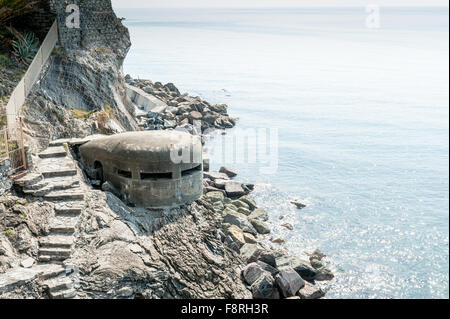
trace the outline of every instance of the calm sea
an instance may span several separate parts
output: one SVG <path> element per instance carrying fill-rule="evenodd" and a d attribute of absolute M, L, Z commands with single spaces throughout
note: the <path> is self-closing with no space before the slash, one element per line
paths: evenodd
<path fill-rule="evenodd" d="M 258 166 L 243 163 L 227 164 L 239 172 L 239 179 L 258 184 L 254 195 L 260 205 L 269 211 L 274 237 L 284 236 L 288 250 L 300 255 L 317 247 L 329 255 L 328 262 L 337 277 L 327 286 L 329 298 L 449 298 L 449 42 L 449 8 L 380 8 L 380 29 L 371 29 L 366 26 L 366 7 L 356 8 L 285 9 L 182 9 L 116 10 L 130 30 L 133 45 L 125 63 L 124 72 L 136 77 L 175 83 L 181 90 L 216 103 L 228 103 L 230 115 L 240 118 L 238 128 L 278 128 L 278 168 L 275 174 L 262 174 Z M 302 199 L 309 205 L 299 212 L 288 201 L 294 197 Z M 287 221 L 295 226 L 293 233 L 280 226 Z M 213 141 L 208 146 L 212 152 L 218 144 Z M 214 167 L 222 164 L 217 160 Z"/>

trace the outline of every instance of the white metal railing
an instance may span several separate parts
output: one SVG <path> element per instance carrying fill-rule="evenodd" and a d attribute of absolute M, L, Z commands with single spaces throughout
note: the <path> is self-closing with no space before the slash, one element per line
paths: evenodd
<path fill-rule="evenodd" d="M 33 86 L 38 79 L 43 67 L 50 56 L 58 40 L 58 31 L 57 22 L 55 21 L 46 36 L 32 62 L 29 66 L 25 74 L 12 93 L 6 107 L 8 129 L 12 130 L 16 129 L 17 123 L 16 119 L 19 114 L 22 107 Z"/>

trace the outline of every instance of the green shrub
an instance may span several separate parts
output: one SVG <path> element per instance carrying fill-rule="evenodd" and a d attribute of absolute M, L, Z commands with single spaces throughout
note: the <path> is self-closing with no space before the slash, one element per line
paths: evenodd
<path fill-rule="evenodd" d="M 3 233 L 7 236 L 13 236 L 15 233 L 13 230 L 9 229 L 8 229 Z"/>
<path fill-rule="evenodd" d="M 13 67 L 13 63 L 12 62 L 8 57 L 4 55 L 0 55 L 0 67 L 11 68 Z"/>

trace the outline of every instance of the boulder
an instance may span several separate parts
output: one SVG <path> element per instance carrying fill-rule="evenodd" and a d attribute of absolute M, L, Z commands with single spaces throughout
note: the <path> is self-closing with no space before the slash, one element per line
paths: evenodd
<path fill-rule="evenodd" d="M 280 290 L 281 294 L 285 297 L 291 297 L 296 295 L 299 290 L 305 286 L 305 282 L 295 270 L 291 268 L 285 268 L 279 272 L 275 277 L 275 281 Z"/>
<path fill-rule="evenodd" d="M 180 92 L 179 91 L 173 83 L 168 83 L 164 85 L 164 89 L 165 88 L 170 92 L 175 93 L 178 97 L 180 94 Z"/>
<path fill-rule="evenodd" d="M 205 196 L 207 199 L 213 203 L 218 201 L 223 202 L 225 197 L 223 193 L 218 191 L 210 191 L 212 192 L 208 192 Z"/>
<path fill-rule="evenodd" d="M 294 229 L 293 225 L 289 223 L 285 223 L 281 225 L 283 227 L 291 231 L 295 230 Z"/>
<path fill-rule="evenodd" d="M 256 230 L 259 234 L 268 234 L 270 233 L 270 229 L 266 223 L 257 219 L 249 219 L 249 220 L 252 225 Z"/>
<path fill-rule="evenodd" d="M 196 111 L 191 111 L 189 114 L 190 118 L 194 120 L 201 120 L 203 116 L 200 112 Z"/>
<path fill-rule="evenodd" d="M 244 244 L 245 246 L 245 240 L 243 236 L 243 232 L 241 229 L 234 225 L 230 225 L 226 230 L 225 232 L 237 246 L 240 249 Z"/>
<path fill-rule="evenodd" d="M 207 178 L 212 179 L 210 180 L 215 181 L 217 179 L 225 180 L 229 180 L 229 177 L 225 174 L 218 172 L 204 172 L 204 177 Z"/>
<path fill-rule="evenodd" d="M 320 267 L 322 268 L 317 269 L 317 273 L 315 277 L 314 276 L 314 280 L 319 281 L 323 281 L 332 280 L 334 277 L 334 275 L 331 270 L 325 267 Z"/>
<path fill-rule="evenodd" d="M 275 268 L 277 267 L 276 264 L 276 259 L 280 257 L 285 256 L 285 253 L 279 250 L 264 250 L 260 255 L 258 259 L 259 260 L 266 263 Z"/>
<path fill-rule="evenodd" d="M 222 179 L 217 179 L 213 182 L 214 184 L 214 186 L 218 188 L 223 190 L 225 189 L 225 185 L 229 182 L 231 181 Z"/>
<path fill-rule="evenodd" d="M 299 295 L 301 299 L 318 299 L 324 296 L 325 295 L 325 291 L 324 291 L 320 288 L 308 282 L 305 282 L 305 286 L 301 289 L 300 290 L 298 294 Z"/>
<path fill-rule="evenodd" d="M 36 261 L 32 258 L 30 257 L 28 258 L 27 258 L 21 262 L 21 266 L 24 268 L 31 268 L 35 262 Z"/>
<path fill-rule="evenodd" d="M 203 193 L 206 194 L 212 192 L 217 192 L 222 193 L 225 197 L 226 193 L 224 190 L 223 190 L 216 188 L 212 186 L 204 186 Z"/>
<path fill-rule="evenodd" d="M 323 253 L 323 252 L 318 249 L 317 249 L 312 253 L 310 255 L 310 260 L 312 259 L 316 259 L 320 261 L 325 257 L 327 256 Z"/>
<path fill-rule="evenodd" d="M 243 260 L 247 263 L 249 263 L 256 262 L 263 251 L 262 249 L 255 244 L 251 244 L 245 243 L 240 249 L 240 255 Z"/>
<path fill-rule="evenodd" d="M 277 258 L 276 259 L 276 267 L 280 270 L 287 268 L 293 268 L 303 279 L 308 280 L 314 280 L 318 272 L 307 262 L 297 257 L 293 256 L 282 256 Z"/>
<path fill-rule="evenodd" d="M 232 202 L 234 206 L 236 206 L 238 208 L 244 208 L 248 210 L 249 210 L 249 205 L 244 202 L 240 200 L 236 200 Z"/>
<path fill-rule="evenodd" d="M 254 299 L 279 299 L 280 297 L 278 290 L 274 285 L 274 281 L 272 277 L 269 273 L 265 273 L 257 279 L 251 286 L 251 288 L 252 294 Z"/>
<path fill-rule="evenodd" d="M 261 208 L 257 208 L 249 215 L 249 219 L 255 219 L 263 221 L 267 221 L 268 219 L 268 215 L 267 211 Z"/>
<path fill-rule="evenodd" d="M 238 208 L 238 212 L 242 214 L 247 216 L 250 215 L 251 212 L 249 212 L 251 211 L 243 207 L 239 207 L 241 208 Z"/>
<path fill-rule="evenodd" d="M 247 195 L 242 197 L 239 200 L 242 202 L 246 203 L 248 205 L 248 209 L 252 211 L 256 209 L 257 207 L 257 205 L 255 201 L 248 196 Z"/>
<path fill-rule="evenodd" d="M 230 182 L 225 185 L 225 190 L 228 196 L 232 198 L 242 197 L 243 196 L 247 194 L 247 193 L 243 188 L 241 183 L 237 182 Z"/>
<path fill-rule="evenodd" d="M 229 177 L 231 178 L 237 176 L 237 173 L 230 169 L 226 167 L 222 166 L 219 171 L 220 172 L 225 174 Z"/>
<path fill-rule="evenodd" d="M 253 235 L 249 233 L 245 233 L 244 231 L 243 237 L 244 235 L 244 239 L 246 243 L 255 244 L 257 243 L 257 241 L 254 235 Z"/>
<path fill-rule="evenodd" d="M 276 276 L 277 275 L 279 271 L 275 268 L 268 264 L 260 260 L 259 259 L 256 263 L 264 270 L 270 273 L 271 273 L 272 276 Z"/>
<path fill-rule="evenodd" d="M 247 283 L 247 284 L 251 285 L 258 279 L 266 273 L 257 263 L 250 263 L 243 269 L 242 273 L 244 278 Z"/>
<path fill-rule="evenodd" d="M 227 210 L 223 212 L 225 213 L 223 220 L 224 223 L 228 223 L 232 225 L 234 225 L 240 228 L 244 231 L 250 233 L 257 236 L 257 232 L 250 222 L 247 219 L 245 215 L 229 210 Z"/>
<path fill-rule="evenodd" d="M 313 259 L 315 258 L 311 259 L 310 258 L 310 263 L 313 268 L 318 269 L 322 268 L 324 265 L 317 259 Z"/>
<path fill-rule="evenodd" d="M 298 200 L 294 200 L 290 202 L 292 203 L 290 204 L 294 204 L 298 209 L 302 209 L 306 207 L 306 205 Z"/>
<path fill-rule="evenodd" d="M 278 237 L 279 238 L 272 238 L 269 240 L 273 243 L 280 245 L 285 244 L 286 241 L 282 238 Z"/>

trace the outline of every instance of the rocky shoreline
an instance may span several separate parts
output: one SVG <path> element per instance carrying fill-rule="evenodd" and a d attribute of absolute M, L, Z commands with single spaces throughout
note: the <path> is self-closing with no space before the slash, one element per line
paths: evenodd
<path fill-rule="evenodd" d="M 323 297 L 326 292 L 314 284 L 317 281 L 325 281 L 334 279 L 333 273 L 320 262 L 326 256 L 319 250 L 312 252 L 309 257 L 309 261 L 303 260 L 295 256 L 291 256 L 283 249 L 270 249 L 262 242 L 272 231 L 267 223 L 268 213 L 263 209 L 258 207 L 256 203 L 249 195 L 254 189 L 254 185 L 233 180 L 238 174 L 228 167 L 221 167 L 218 172 L 209 172 L 209 161 L 204 162 L 204 198 L 211 205 L 211 209 L 222 217 L 222 225 L 219 232 L 220 240 L 227 246 L 239 254 L 243 263 L 242 279 L 252 293 L 253 298 L 260 299 L 297 298 L 314 299 Z M 203 135 L 205 131 L 213 129 L 224 129 L 234 127 L 237 120 L 230 117 L 227 112 L 227 105 L 213 105 L 197 97 L 191 97 L 186 93 L 182 95 L 173 83 L 163 84 L 159 82 L 154 83 L 149 80 L 136 80 L 127 75 L 125 79 L 129 85 L 136 86 L 148 93 L 160 99 L 169 106 L 163 113 L 158 115 L 150 114 L 151 123 L 143 126 L 146 130 L 161 129 L 184 129 L 193 134 Z M 280 245 L 285 242 L 282 238 L 271 238 L 271 242 Z M 194 126 L 196 120 L 201 121 L 201 132 L 197 132 Z M 306 206 L 298 201 L 291 202 L 300 209 Z M 286 229 L 293 230 L 292 225 L 285 224 Z M 160 119 L 156 126 L 154 119 Z"/>

